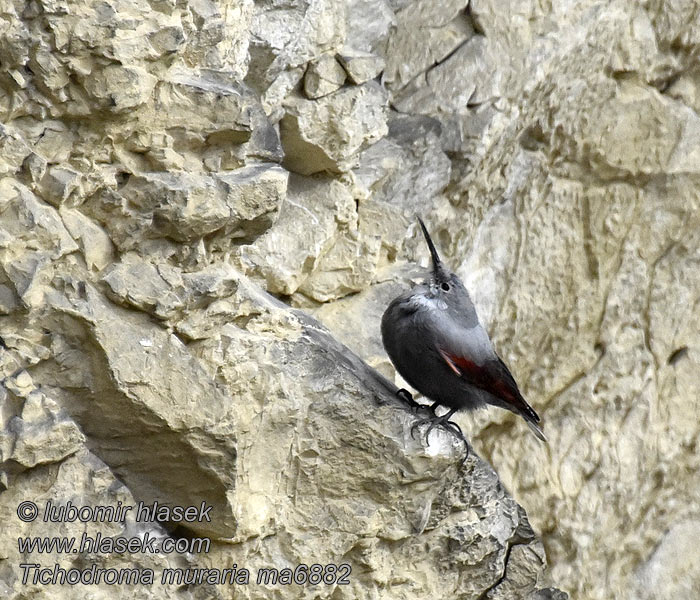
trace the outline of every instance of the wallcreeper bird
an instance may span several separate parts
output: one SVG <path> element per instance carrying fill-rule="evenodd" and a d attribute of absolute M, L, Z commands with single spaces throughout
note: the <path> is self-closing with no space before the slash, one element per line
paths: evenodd
<path fill-rule="evenodd" d="M 383 344 L 393 364 L 404 379 L 414 388 L 433 402 L 431 407 L 432 417 L 418 421 L 412 429 L 424 424 L 430 424 L 426 434 L 426 444 L 430 431 L 436 426 L 442 426 L 467 443 L 459 427 L 448 420 L 459 409 L 473 409 L 488 404 L 507 409 L 523 417 L 538 438 L 547 441 L 538 424 L 541 419 L 522 396 L 515 381 L 508 368 L 497 354 L 488 335 L 481 325 L 468 292 L 458 277 L 444 266 L 422 220 L 418 218 L 432 258 L 432 274 L 429 281 L 410 290 L 393 300 L 383 314 L 381 326 Z M 435 409 L 440 405 L 450 409 L 444 416 L 437 416 Z M 399 394 L 411 397 L 404 389 Z"/>

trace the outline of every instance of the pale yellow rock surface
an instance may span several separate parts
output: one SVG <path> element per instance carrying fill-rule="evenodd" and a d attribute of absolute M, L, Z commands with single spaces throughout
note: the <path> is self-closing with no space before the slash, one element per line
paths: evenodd
<path fill-rule="evenodd" d="M 694 3 L 434 1 L 366 0 L 87 2 L 80 0 L 0 1 L 0 485 L 0 595 L 9 598 L 370 598 L 559 599 L 591 599 L 700 598 L 698 570 L 700 344 L 700 91 L 698 10 Z M 463 447 L 443 432 L 412 439 L 413 414 L 395 398 L 394 371 L 381 346 L 378 323 L 389 300 L 424 275 L 428 256 L 414 219 L 424 216 L 442 253 L 470 289 L 482 321 L 543 423 L 550 443 L 542 446 L 516 418 L 496 409 L 456 417 L 475 448 L 462 466 Z M 54 586 L 21 583 L 20 561 L 80 568 L 250 568 L 250 585 Z M 213 506 L 212 520 L 175 527 L 176 522 L 23 523 L 15 510 L 25 500 L 94 506 L 154 502 Z M 169 539 L 211 538 L 210 551 L 185 554 L 19 553 L 18 536 L 84 534 Z M 292 586 L 255 584 L 256 569 L 305 563 L 350 563 L 350 585 Z"/>
<path fill-rule="evenodd" d="M 310 64 L 306 71 L 304 78 L 304 92 L 307 98 L 314 99 L 327 95 L 335 91 L 341 87 L 345 81 L 346 77 L 346 72 L 336 58 L 327 54 L 322 56 L 317 60 Z"/>
<path fill-rule="evenodd" d="M 419 0 L 407 3 L 396 12 L 396 23 L 386 42 L 387 61 L 383 79 L 390 89 L 401 89 L 414 78 L 422 74 L 449 56 L 474 34 L 473 29 L 465 12 L 468 2 L 464 0 Z"/>
<path fill-rule="evenodd" d="M 369 52 L 364 52 L 356 50 L 351 47 L 346 47 L 338 54 L 338 59 L 347 73 L 352 83 L 359 85 L 378 76 L 385 69 L 385 63 L 382 58 Z"/>
<path fill-rule="evenodd" d="M 385 90 L 373 81 L 359 86 L 351 86 L 322 97 L 315 101 L 292 95 L 285 102 L 286 113 L 280 122 L 280 135 L 285 154 L 284 166 L 291 171 L 304 175 L 310 175 L 324 171 L 340 173 L 348 171 L 356 164 L 358 153 L 373 143 L 379 141 L 387 132 L 387 95 Z"/>
<path fill-rule="evenodd" d="M 379 7 L 380 20 L 349 48 L 344 2 L 235 3 L 196 0 L 150 6 L 127 1 L 102 5 L 74 2 L 3 3 L 0 149 L 0 417 L 0 509 L 5 527 L 0 537 L 0 587 L 3 597 L 308 598 L 559 597 L 537 585 L 547 565 L 542 543 L 535 535 L 523 510 L 507 492 L 490 466 L 473 453 L 463 464 L 463 446 L 441 431 L 428 444 L 410 434 L 415 418 L 395 396 L 396 387 L 293 304 L 314 307 L 368 289 L 380 269 L 390 269 L 399 257 L 415 204 L 412 194 L 436 195 L 450 182 L 450 160 L 440 146 L 440 125 L 434 118 L 389 116 L 388 91 L 376 79 L 385 61 L 378 53 L 394 14 L 387 4 Z M 169 506 L 211 506 L 211 518 L 180 524 L 174 516 L 157 523 L 127 517 L 112 521 L 22 521 L 16 510 L 26 501 L 83 508 L 160 503 Z M 184 542 L 207 538 L 207 551 L 114 553 L 104 548 L 42 554 L 19 546 L 18 537 L 49 535 L 69 539 L 97 536 Z M 65 570 L 96 568 L 155 574 L 156 583 L 55 585 L 28 578 L 20 564 L 58 565 Z M 347 564 L 353 570 L 347 584 L 304 585 L 257 582 L 258 568 L 296 568 L 296 564 Z M 237 565 L 252 572 L 250 584 L 220 584 L 205 574 Z M 296 89 L 304 72 L 328 76 L 320 99 L 303 98 Z M 200 582 L 162 583 L 161 574 L 171 568 L 199 569 Z"/>
<path fill-rule="evenodd" d="M 687 11 L 662 2 L 646 10 L 616 2 L 605 8 L 581 5 L 574 14 L 540 15 L 534 5 L 521 5 L 517 15 L 500 3 L 472 2 L 470 15 L 485 34 L 486 51 L 502 61 L 481 84 L 500 90 L 494 104 L 500 112 L 482 121 L 478 137 L 449 134 L 448 145 L 460 144 L 464 158 L 452 161 L 453 179 L 446 192 L 449 203 L 438 200 L 430 211 L 433 234 L 471 291 L 484 322 L 529 399 L 544 418 L 549 445 L 542 448 L 515 419 L 496 410 L 459 419 L 517 496 L 529 507 L 532 520 L 543 534 L 554 582 L 581 598 L 695 598 L 700 592 L 694 569 L 699 551 L 687 547 L 684 526 L 691 532 L 698 512 L 698 384 L 691 374 L 699 370 L 697 304 L 700 293 L 698 197 L 697 118 L 693 84 L 695 69 L 684 49 L 697 46 L 698 37 Z M 386 302 L 384 283 L 337 306 L 326 305 L 317 312 L 351 346 L 387 367 L 376 343 L 376 320 Z M 432 89 L 416 87 L 417 91 L 402 91 L 400 109 L 428 114 L 467 133 L 489 109 L 488 105 L 461 108 L 446 116 Z M 416 229 L 411 254 L 426 265 L 427 253 Z M 344 323 L 364 323 L 368 314 L 367 330 L 359 334 Z M 427 73 L 427 78 L 450 64 L 459 53 Z M 454 98 L 450 86 L 438 89 L 443 99 Z M 521 14 L 528 14 L 533 29 L 524 25 Z M 683 50 L 672 43 L 683 38 Z"/>

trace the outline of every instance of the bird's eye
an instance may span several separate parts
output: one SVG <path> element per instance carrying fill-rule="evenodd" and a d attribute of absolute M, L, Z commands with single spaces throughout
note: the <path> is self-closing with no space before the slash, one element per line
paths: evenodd
<path fill-rule="evenodd" d="M 442 290 L 447 291 L 451 290 L 450 289 L 450 287 L 449 283 L 445 282 L 444 281 L 441 285 Z"/>

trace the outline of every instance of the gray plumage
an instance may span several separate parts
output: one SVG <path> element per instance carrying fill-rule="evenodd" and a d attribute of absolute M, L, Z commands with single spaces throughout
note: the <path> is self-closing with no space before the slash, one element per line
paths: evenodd
<path fill-rule="evenodd" d="M 450 408 L 449 413 L 434 422 L 442 424 L 458 409 L 472 409 L 488 404 L 507 409 L 523 417 L 538 438 L 547 441 L 538 424 L 541 419 L 522 396 L 511 373 L 497 354 L 487 333 L 481 325 L 468 292 L 458 277 L 443 265 L 425 226 L 419 217 L 420 224 L 431 254 L 433 268 L 430 280 L 401 295 L 392 301 L 384 313 L 381 326 L 383 344 L 396 369 L 411 386 L 436 404 Z"/>

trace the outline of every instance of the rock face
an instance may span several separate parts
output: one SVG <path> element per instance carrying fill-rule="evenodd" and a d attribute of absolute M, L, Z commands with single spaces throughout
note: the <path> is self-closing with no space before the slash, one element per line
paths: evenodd
<path fill-rule="evenodd" d="M 700 32 L 693 3 L 555 2 L 472 0 L 354 0 L 97 2 L 36 0 L 0 3 L 0 273 L 0 519 L 0 589 L 3 597 L 186 598 L 565 598 L 564 588 L 578 599 L 700 597 L 697 539 L 700 328 L 700 72 L 697 66 Z M 550 444 L 541 446 L 513 416 L 495 409 L 457 417 L 475 449 L 463 465 L 461 446 L 443 432 L 411 437 L 414 416 L 396 397 L 396 375 L 380 344 L 379 320 L 388 301 L 424 274 L 427 255 L 414 215 L 424 216 L 443 255 L 470 288 L 479 314 L 530 403 L 541 413 Z M 161 519 L 22 521 L 16 511 L 27 503 L 81 506 L 211 506 L 209 517 L 182 523 L 172 514 Z M 186 552 L 31 551 L 16 544 L 19 537 L 96 535 L 183 543 L 206 538 L 211 545 Z M 54 585 L 22 576 L 35 562 L 45 567 L 153 570 L 156 583 Z M 330 582 L 308 585 L 257 582 L 258 569 L 294 569 L 300 564 L 349 564 L 348 585 L 326 570 Z M 221 584 L 213 575 L 230 568 L 249 569 L 251 581 Z M 200 574 L 199 581 L 160 581 L 166 568 Z"/>

